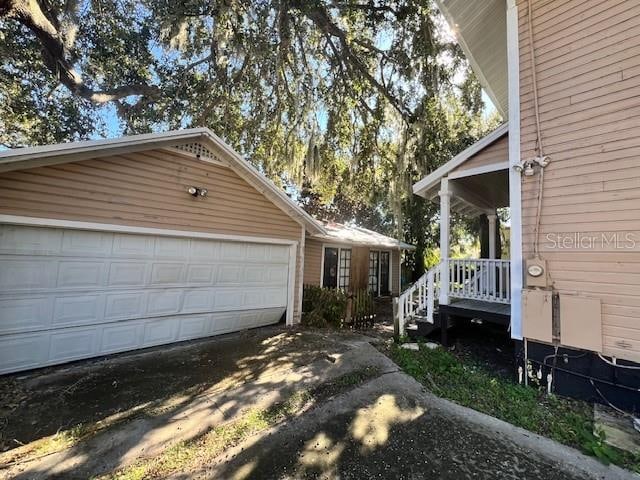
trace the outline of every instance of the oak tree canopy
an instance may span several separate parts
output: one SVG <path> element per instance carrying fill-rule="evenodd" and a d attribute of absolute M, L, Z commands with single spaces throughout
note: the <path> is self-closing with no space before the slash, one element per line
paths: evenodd
<path fill-rule="evenodd" d="M 428 203 L 411 195 L 409 185 L 462 149 L 496 123 L 482 116 L 481 89 L 432 0 L 185 0 L 0 0 L 0 142 L 7 148 L 97 137 L 107 133 L 130 134 L 206 125 L 246 156 L 271 178 L 295 190 L 296 198 L 318 215 L 343 220 L 353 219 L 418 244 L 417 264 L 435 233 L 430 225 L 436 210 Z"/>

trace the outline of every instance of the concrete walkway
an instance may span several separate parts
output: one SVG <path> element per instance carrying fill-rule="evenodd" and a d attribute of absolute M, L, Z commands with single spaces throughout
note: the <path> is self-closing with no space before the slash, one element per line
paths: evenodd
<path fill-rule="evenodd" d="M 214 351 L 217 345 L 230 356 L 227 369 L 215 368 L 214 380 L 198 389 L 197 393 L 181 395 L 172 389 L 172 397 L 154 400 L 152 413 L 128 417 L 62 451 L 0 471 L 0 478 L 85 478 L 110 472 L 144 458 L 153 458 L 178 441 L 197 438 L 213 428 L 232 421 L 248 409 L 265 408 L 285 399 L 294 391 L 314 389 L 364 368 L 374 368 L 375 377 L 318 400 L 295 417 L 245 439 L 223 455 L 174 474 L 174 478 L 326 478 L 541 479 L 608 479 L 637 478 L 628 472 L 604 465 L 571 449 L 487 416 L 433 396 L 369 343 L 373 338 L 353 334 L 301 331 L 263 330 L 253 334 L 188 346 L 182 371 L 185 377 L 206 357 L 201 350 Z M 168 352 L 158 351 L 144 356 L 118 360 L 126 366 L 159 359 Z M 86 371 L 100 379 L 100 368 L 95 366 Z M 48 384 L 64 381 L 65 375 L 57 374 Z M 187 358 L 201 359 L 192 366 Z M 181 352 L 171 351 L 174 361 Z"/>

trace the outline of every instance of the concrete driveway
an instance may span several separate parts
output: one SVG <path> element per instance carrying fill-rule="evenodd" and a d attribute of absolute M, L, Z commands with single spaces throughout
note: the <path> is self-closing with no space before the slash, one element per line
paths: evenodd
<path fill-rule="evenodd" d="M 38 372 L 30 375 L 0 378 L 3 411 L 2 446 L 0 478 L 161 478 L 370 478 L 533 479 L 634 478 L 629 472 L 606 466 L 573 450 L 429 394 L 372 345 L 381 339 L 351 333 L 268 328 L 205 341 Z"/>

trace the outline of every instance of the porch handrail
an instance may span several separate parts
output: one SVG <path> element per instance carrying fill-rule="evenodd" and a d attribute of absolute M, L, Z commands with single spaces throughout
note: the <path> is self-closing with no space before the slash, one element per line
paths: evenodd
<path fill-rule="evenodd" d="M 449 259 L 449 296 L 455 298 L 473 299 L 496 303 L 510 303 L 510 260 L 490 259 Z"/>
<path fill-rule="evenodd" d="M 419 313 L 426 310 L 426 319 L 429 323 L 433 323 L 433 318 L 435 307 L 435 299 L 438 298 L 440 286 L 440 276 L 442 264 L 438 264 L 426 272 L 414 283 L 399 295 L 394 306 L 396 321 L 398 326 L 399 334 L 403 336 L 406 332 L 406 325 L 407 321 Z"/>

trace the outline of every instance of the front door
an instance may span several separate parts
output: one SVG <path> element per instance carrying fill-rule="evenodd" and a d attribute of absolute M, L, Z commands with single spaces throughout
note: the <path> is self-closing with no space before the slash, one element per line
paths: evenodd
<path fill-rule="evenodd" d="M 323 282 L 323 286 L 329 288 L 337 288 L 338 284 L 338 248 L 328 248 L 328 247 L 324 249 L 324 259 Z"/>

